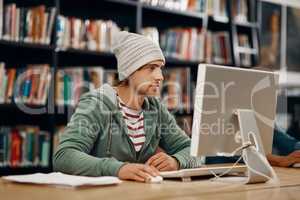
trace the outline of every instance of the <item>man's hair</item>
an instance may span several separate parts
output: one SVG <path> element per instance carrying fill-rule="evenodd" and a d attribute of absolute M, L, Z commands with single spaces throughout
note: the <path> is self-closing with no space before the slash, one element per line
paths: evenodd
<path fill-rule="evenodd" d="M 127 77 L 126 79 L 121 81 L 117 81 L 116 85 L 114 86 L 128 86 L 129 85 L 129 81 Z M 140 71 L 141 70 L 146 66 L 149 64 L 146 64 L 142 66 L 138 69 L 135 71 Z M 118 80 L 119 80 L 119 76 L 117 75 Z"/>
<path fill-rule="evenodd" d="M 117 82 L 116 86 L 128 86 L 129 84 L 129 80 L 127 79 L 120 81 Z"/>

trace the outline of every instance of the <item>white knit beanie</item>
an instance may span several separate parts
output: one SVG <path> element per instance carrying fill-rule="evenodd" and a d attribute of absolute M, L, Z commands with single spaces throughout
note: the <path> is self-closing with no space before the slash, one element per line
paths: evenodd
<path fill-rule="evenodd" d="M 150 62 L 157 60 L 162 60 L 165 64 L 165 59 L 161 50 L 159 46 L 150 39 L 144 36 L 138 34 L 132 33 L 125 31 L 119 31 L 113 34 L 112 47 L 113 52 L 117 59 L 117 65 L 119 78 L 119 82 L 125 79 L 138 69 L 144 65 Z"/>

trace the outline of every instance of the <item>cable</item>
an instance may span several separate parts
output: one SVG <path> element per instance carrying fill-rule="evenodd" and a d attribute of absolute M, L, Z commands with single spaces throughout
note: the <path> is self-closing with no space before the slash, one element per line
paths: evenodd
<path fill-rule="evenodd" d="M 219 175 L 218 175 L 214 172 L 215 171 L 209 170 L 212 175 L 213 173 L 214 177 L 212 180 L 214 180 L 218 179 L 227 174 L 231 172 L 233 169 L 239 162 L 243 157 L 242 154 L 237 161 L 230 167 L 232 168 L 227 169 L 227 170 Z M 225 157 L 231 157 L 235 156 L 238 152 L 249 147 L 253 145 L 252 143 L 251 145 L 251 141 L 250 143 L 249 141 L 245 143 L 241 146 L 236 149 L 231 153 L 225 155 Z"/>
<path fill-rule="evenodd" d="M 225 175 L 230 173 L 231 170 L 232 172 L 232 170 L 239 162 L 242 158 L 242 156 L 240 156 L 238 160 L 231 166 L 232 167 L 228 169 L 224 172 L 219 175 L 217 175 L 214 171 L 210 170 L 209 170 L 212 175 L 213 173 L 214 177 L 214 178 L 211 179 L 212 181 L 216 181 L 215 180 L 220 178 Z"/>
<path fill-rule="evenodd" d="M 229 154 L 225 154 L 228 156 L 235 156 L 238 152 L 242 150 L 242 154 L 236 162 L 227 170 L 219 175 L 217 175 L 214 171 L 210 170 L 209 170 L 212 175 L 214 175 L 214 178 L 210 179 L 212 181 L 216 181 L 220 179 L 223 176 L 229 173 L 233 170 L 233 169 L 239 162 L 243 157 L 244 159 L 244 161 L 249 171 L 250 171 L 267 179 L 268 181 L 273 180 L 274 183 L 279 183 L 279 180 L 277 176 L 272 167 L 270 167 L 270 171 L 272 175 L 271 177 L 256 170 L 251 167 L 248 162 L 247 157 L 245 154 L 247 149 L 250 148 L 251 152 L 254 148 L 252 143 L 248 141 L 241 146 L 239 147 L 231 153 Z M 265 157 L 264 157 L 255 149 L 258 156 L 261 161 L 267 166 L 270 164 L 267 162 Z"/>

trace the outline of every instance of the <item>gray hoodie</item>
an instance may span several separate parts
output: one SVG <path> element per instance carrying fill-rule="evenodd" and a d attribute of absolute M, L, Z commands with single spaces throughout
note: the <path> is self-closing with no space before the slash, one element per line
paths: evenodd
<path fill-rule="evenodd" d="M 178 127 L 174 118 L 169 112 L 166 107 L 162 105 L 157 98 L 151 97 L 146 97 L 143 105 L 144 119 L 144 127 L 146 140 L 138 155 L 127 133 L 127 127 L 124 122 L 122 114 L 118 108 L 116 92 L 110 85 L 104 84 L 101 88 L 83 95 L 78 104 L 77 108 L 60 139 L 60 143 L 57 150 L 54 155 L 53 162 L 54 170 L 70 174 L 93 176 L 117 176 L 120 167 L 127 162 L 134 163 L 145 163 L 150 157 L 154 155 L 158 147 L 161 147 L 165 152 L 178 160 L 181 168 L 193 168 L 201 165 L 201 159 L 198 159 L 190 157 L 190 138 Z"/>

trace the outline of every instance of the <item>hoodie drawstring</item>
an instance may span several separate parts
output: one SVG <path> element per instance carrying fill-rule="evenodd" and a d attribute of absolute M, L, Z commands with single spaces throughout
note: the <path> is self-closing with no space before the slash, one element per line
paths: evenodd
<path fill-rule="evenodd" d="M 107 157 L 111 157 L 111 151 L 112 135 L 112 126 L 111 128 L 112 124 L 112 113 L 110 116 L 109 130 L 108 133 L 108 137 L 107 144 L 106 153 Z"/>

